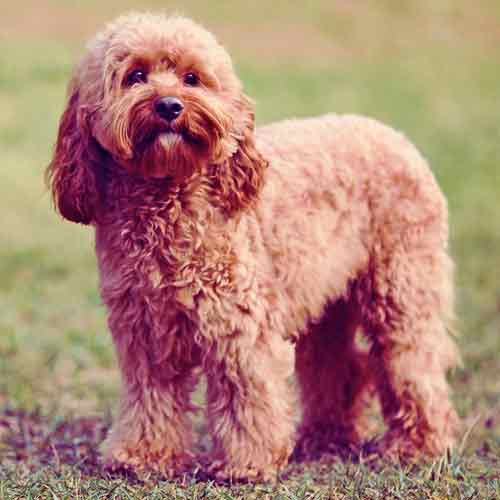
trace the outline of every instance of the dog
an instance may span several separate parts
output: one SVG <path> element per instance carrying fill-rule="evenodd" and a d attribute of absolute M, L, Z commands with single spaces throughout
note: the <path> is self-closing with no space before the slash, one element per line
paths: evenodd
<path fill-rule="evenodd" d="M 351 115 L 288 120 L 255 129 L 253 103 L 244 93 L 227 52 L 207 30 L 185 17 L 133 12 L 110 23 L 91 42 L 73 74 L 53 156 L 46 173 L 57 210 L 66 220 L 94 226 L 101 292 L 122 375 L 121 405 L 102 451 L 106 467 L 157 471 L 169 477 L 186 470 L 194 456 L 189 415 L 196 408 L 189 399 L 201 373 L 207 375 L 206 422 L 213 441 L 209 473 L 219 479 L 268 480 L 286 465 L 295 444 L 302 455 L 321 453 L 334 443 L 355 444 L 366 438 L 368 425 L 362 411 L 369 396 L 377 392 L 388 431 L 376 442 L 379 453 L 403 459 L 440 455 L 453 445 L 460 422 L 450 400 L 446 372 L 458 363 L 458 352 L 449 328 L 453 318 L 453 264 L 448 254 L 447 204 L 424 158 L 404 136 L 372 119 Z M 361 330 L 370 349 L 364 351 L 356 339 Z M 300 393 L 295 398 L 293 373 Z M 296 421 L 300 399 L 301 422 Z"/>

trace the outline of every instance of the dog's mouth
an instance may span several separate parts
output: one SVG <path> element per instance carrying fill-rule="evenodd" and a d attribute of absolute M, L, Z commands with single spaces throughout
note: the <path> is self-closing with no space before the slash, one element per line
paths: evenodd
<path fill-rule="evenodd" d="M 188 146 L 192 146 L 196 148 L 205 146 L 204 145 L 203 141 L 199 138 L 190 133 L 187 129 L 180 127 L 166 126 L 162 126 L 154 131 L 143 141 L 144 145 L 157 141 L 159 142 L 166 151 L 171 151 L 184 144 Z"/>
<path fill-rule="evenodd" d="M 167 130 L 169 131 L 160 132 L 157 137 L 161 144 L 165 149 L 171 149 L 179 145 L 184 139 L 182 133 L 176 132 L 171 130 Z"/>
<path fill-rule="evenodd" d="M 138 137 L 135 143 L 135 152 L 140 154 L 153 146 L 159 146 L 166 151 L 172 151 L 186 141 L 186 137 L 184 132 L 180 130 L 175 130 L 169 126 L 157 126 L 152 128 L 148 131 L 142 133 L 140 137 Z"/>

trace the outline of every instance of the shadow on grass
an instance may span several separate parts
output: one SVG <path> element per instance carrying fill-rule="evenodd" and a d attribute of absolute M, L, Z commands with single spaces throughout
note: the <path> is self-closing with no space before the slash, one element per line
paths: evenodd
<path fill-rule="evenodd" d="M 45 466 L 59 468 L 63 465 L 68 465 L 77 469 L 85 476 L 97 476 L 102 475 L 102 467 L 99 457 L 99 445 L 103 440 L 109 427 L 109 421 L 96 417 L 90 417 L 76 418 L 72 420 L 53 420 L 36 413 L 30 413 L 20 410 L 6 409 L 0 416 L 0 449 L 3 465 L 16 465 L 21 464 L 29 470 L 37 470 Z"/>
<path fill-rule="evenodd" d="M 99 446 L 105 438 L 110 426 L 110 419 L 99 417 L 83 417 L 63 420 L 46 417 L 36 412 L 30 412 L 6 408 L 0 415 L 0 447 L 1 465 L 7 467 L 20 467 L 29 473 L 48 467 L 56 471 L 65 466 L 69 466 L 82 477 L 111 479 L 116 478 L 126 479 L 132 482 L 144 480 L 132 472 L 124 469 L 112 473 L 104 469 L 100 459 Z M 309 453 L 305 456 L 298 445 L 291 459 L 291 463 L 282 473 L 283 478 L 302 472 L 312 461 L 324 465 L 334 462 L 358 462 L 360 449 L 347 446 L 333 445 L 324 453 L 314 457 Z M 208 481 L 212 479 L 205 474 L 206 456 L 192 472 L 191 477 L 196 481 Z"/>
<path fill-rule="evenodd" d="M 84 477 L 126 478 L 134 482 L 141 479 L 130 471 L 122 470 L 111 473 L 103 468 L 100 458 L 99 447 L 105 437 L 110 426 L 110 420 L 99 417 L 84 417 L 64 420 L 45 417 L 36 412 L 27 412 L 22 410 L 6 409 L 0 413 L 0 448 L 1 464 L 5 466 L 20 466 L 28 471 L 37 471 L 46 466 L 56 470 L 68 465 Z M 328 451 L 329 460 L 355 460 L 355 451 L 347 447 L 335 446 Z M 283 471 L 285 477 L 302 469 L 308 460 L 296 449 L 287 471 Z M 205 481 L 210 479 L 203 471 L 205 464 L 200 464 L 192 474 L 197 481 Z"/>
<path fill-rule="evenodd" d="M 57 475 L 64 469 L 69 468 L 81 478 L 110 480 L 115 479 L 125 480 L 130 484 L 140 484 L 162 479 L 155 474 L 140 477 L 130 471 L 124 469 L 112 473 L 104 469 L 100 459 L 99 447 L 107 434 L 110 424 L 110 418 L 92 417 L 83 417 L 63 420 L 43 416 L 36 412 L 29 412 L 7 408 L 0 412 L 0 473 L 9 469 L 24 470 L 24 475 L 29 475 L 44 469 L 49 469 Z M 313 473 L 317 477 L 325 477 L 333 470 L 341 469 L 343 475 L 350 467 L 362 467 L 365 473 L 386 474 L 388 470 L 404 470 L 393 463 L 389 464 L 376 450 L 376 440 L 366 442 L 361 446 L 350 446 L 346 444 L 331 445 L 320 453 L 305 452 L 298 443 L 289 465 L 280 475 L 281 482 L 308 473 Z M 498 457 L 494 460 L 498 447 L 484 443 L 482 448 L 474 450 L 475 459 L 464 461 L 460 456 L 448 457 L 445 462 L 465 464 L 475 469 L 473 462 L 478 461 L 493 468 L 494 479 L 498 471 Z M 180 483 L 187 481 L 191 484 L 207 482 L 214 485 L 213 478 L 206 475 L 206 455 Z M 426 468 L 422 469 L 415 464 L 407 464 L 404 468 L 405 474 L 412 473 L 420 476 Z M 491 474 L 485 474 L 483 470 L 480 475 L 484 479 L 492 480 Z M 430 473 L 435 468 L 435 464 L 429 469 Z"/>

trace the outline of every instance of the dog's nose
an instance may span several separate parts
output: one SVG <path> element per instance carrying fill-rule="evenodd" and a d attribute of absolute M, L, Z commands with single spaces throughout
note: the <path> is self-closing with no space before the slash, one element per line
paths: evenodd
<path fill-rule="evenodd" d="M 183 112 L 184 106 L 181 100 L 175 97 L 164 97 L 157 100 L 155 104 L 155 110 L 157 114 L 168 121 L 172 121 L 176 119 Z"/>

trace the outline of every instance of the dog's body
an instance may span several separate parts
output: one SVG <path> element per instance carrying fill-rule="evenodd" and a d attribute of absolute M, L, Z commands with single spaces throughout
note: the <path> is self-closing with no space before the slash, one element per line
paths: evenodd
<path fill-rule="evenodd" d="M 452 315 L 451 262 L 447 254 L 447 214 L 445 202 L 425 161 L 404 137 L 374 121 L 352 116 L 295 120 L 263 127 L 253 134 L 253 116 L 222 48 L 203 30 L 186 19 L 134 14 L 118 21 L 97 38 L 72 82 L 70 104 L 62 119 L 58 144 L 49 172 L 59 210 L 69 220 L 94 224 L 103 298 L 109 310 L 109 323 L 123 374 L 124 390 L 120 412 L 104 448 L 106 463 L 171 472 L 182 469 L 191 456 L 190 395 L 202 367 L 208 379 L 207 416 L 214 443 L 212 471 L 220 477 L 268 478 L 286 463 L 294 443 L 294 400 L 289 378 L 296 367 L 303 409 L 299 448 L 307 455 L 328 448 L 332 441 L 347 443 L 361 439 L 366 429 L 360 414 L 367 387 L 375 384 L 389 428 L 380 449 L 402 456 L 441 453 L 452 444 L 458 421 L 449 400 L 445 372 L 457 362 L 456 350 L 446 330 Z M 191 89 L 194 78 L 184 76 L 184 86 L 159 80 L 172 71 L 150 65 L 148 79 L 124 69 L 120 78 L 139 80 L 114 88 L 127 55 L 116 56 L 123 44 L 132 55 L 141 41 L 182 59 L 184 49 L 193 59 L 202 52 L 203 87 Z M 158 103 L 165 88 L 188 108 L 178 117 L 148 122 L 151 102 Z M 355 346 L 354 335 L 360 326 L 372 344 L 369 356 Z"/>

